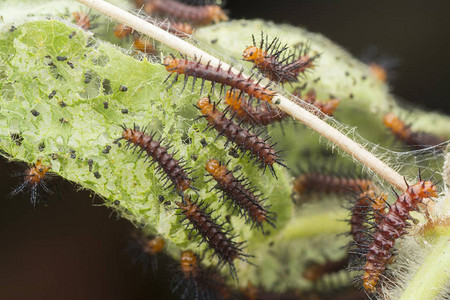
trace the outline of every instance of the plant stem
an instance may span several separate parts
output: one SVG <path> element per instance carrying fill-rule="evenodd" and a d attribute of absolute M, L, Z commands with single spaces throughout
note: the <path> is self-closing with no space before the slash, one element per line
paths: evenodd
<path fill-rule="evenodd" d="M 278 104 L 279 108 L 307 126 L 316 131 L 342 149 L 400 190 L 404 191 L 407 187 L 402 176 L 371 153 L 362 146 L 319 118 L 291 101 L 279 93 L 274 97 L 273 102 Z M 77 0 L 80 2 L 92 8 L 113 19 L 155 39 L 189 57 L 198 59 L 203 63 L 208 63 L 212 66 L 217 67 L 220 65 L 222 69 L 228 70 L 230 66 L 191 44 L 142 19 L 111 4 L 101 0 Z M 238 73 L 238 70 L 231 68 L 233 72 Z"/>
<path fill-rule="evenodd" d="M 292 240 L 300 238 L 305 238 L 323 235 L 326 234 L 331 235 L 349 231 L 349 227 L 348 223 L 341 221 L 348 217 L 348 211 L 343 210 L 336 213 L 336 211 L 325 212 L 312 215 L 302 215 L 301 218 L 296 218 L 287 224 L 281 234 L 282 238 L 288 240 Z"/>
<path fill-rule="evenodd" d="M 413 299 L 434 299 L 443 289 L 450 279 L 450 244 L 449 240 L 450 232 L 450 228 L 446 227 L 436 227 L 433 232 L 432 237 L 434 240 L 432 243 L 432 251 L 429 252 L 424 262 L 422 263 L 400 298 L 400 300 Z"/>

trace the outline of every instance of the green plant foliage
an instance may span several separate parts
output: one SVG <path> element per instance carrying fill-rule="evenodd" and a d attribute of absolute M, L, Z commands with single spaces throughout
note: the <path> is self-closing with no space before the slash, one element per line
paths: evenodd
<path fill-rule="evenodd" d="M 225 138 L 216 140 L 216 132 L 204 131 L 206 124 L 203 120 L 193 121 L 199 114 L 193 105 L 198 98 L 198 91 L 180 93 L 181 83 L 168 91 L 163 83 L 168 74 L 160 63 L 132 58 L 109 44 L 95 41 L 87 33 L 57 21 L 38 21 L 28 23 L 11 32 L 4 32 L 1 37 L 2 82 L 1 89 L 2 150 L 10 157 L 31 163 L 42 157 L 45 163 L 52 165 L 53 172 L 101 196 L 108 206 L 118 199 L 121 203 L 115 207 L 123 216 L 139 224 L 145 225 L 148 231 L 159 234 L 172 243 L 171 250 L 175 256 L 179 248 L 197 248 L 197 242 L 189 239 L 186 231 L 181 224 L 182 217 L 177 215 L 176 204 L 180 199 L 171 188 L 165 189 L 155 171 L 156 166 L 149 167 L 148 162 L 124 148 L 124 141 L 113 142 L 122 135 L 121 124 L 146 126 L 149 131 L 155 131 L 173 146 L 173 152 L 178 151 L 177 158 L 184 158 L 193 170 L 192 176 L 197 178 L 194 186 L 200 190 L 198 198 L 209 204 L 214 216 L 221 216 L 218 221 L 225 222 L 225 216 L 230 215 L 233 232 L 249 242 L 247 249 L 249 253 L 268 239 L 255 230 L 250 231 L 250 225 L 245 225 L 239 216 L 231 211 L 219 201 L 219 196 L 210 190 L 215 184 L 206 182 L 204 164 L 212 156 L 226 162 L 231 158 L 224 147 Z M 268 199 L 267 204 L 277 216 L 277 224 L 280 230 L 289 218 L 292 210 L 288 177 L 282 168 L 276 167 L 279 180 L 255 167 L 246 157 L 231 160 L 230 167 L 243 166 L 242 173 L 253 181 L 258 178 L 254 184 Z M 23 139 L 20 145 L 14 142 L 11 135 L 20 135 Z M 208 144 L 205 148 L 200 142 L 204 138 Z M 120 85 L 127 86 L 127 91 L 120 91 Z M 91 171 L 87 160 L 94 161 Z M 39 115 L 32 115 L 31 110 L 37 111 Z M 164 204 L 159 201 L 160 196 L 164 197 Z"/>
<path fill-rule="evenodd" d="M 349 238 L 335 235 L 348 231 L 347 212 L 341 199 L 324 197 L 303 205 L 295 205 L 291 199 L 292 173 L 279 166 L 275 167 L 278 179 L 254 166 L 247 157 L 235 158 L 229 155 L 224 136 L 217 139 L 215 131 L 207 131 L 205 119 L 195 120 L 199 113 L 193 105 L 199 100 L 200 84 L 182 91 L 182 80 L 169 89 L 164 81 L 168 74 L 157 58 L 124 51 L 109 43 L 93 38 L 92 34 L 59 20 L 37 20 L 0 32 L 0 150 L 9 159 L 32 163 L 41 157 L 46 164 L 51 164 L 53 172 L 100 196 L 105 204 L 149 233 L 161 235 L 168 243 L 167 251 L 174 257 L 179 257 L 180 250 L 189 249 L 202 253 L 207 247 L 190 238 L 175 203 L 181 199 L 170 186 L 167 190 L 156 173 L 156 166 L 151 166 L 130 149 L 125 149 L 123 140 L 115 142 L 122 134 L 121 124 L 145 126 L 172 145 L 177 158 L 184 158 L 196 179 L 194 185 L 199 191 L 198 198 L 210 206 L 213 216 L 236 236 L 236 241 L 243 242 L 251 263 L 236 261 L 240 284 L 245 285 L 249 280 L 256 285 L 262 285 L 268 290 L 309 289 L 313 285 L 302 276 L 309 262 L 341 259 L 345 254 Z M 243 49 L 251 42 L 251 33 L 260 34 L 262 27 L 272 38 L 282 32 L 282 40 L 290 45 L 310 41 L 312 50 L 321 54 L 314 72 L 299 84 L 315 88 L 324 99 L 331 94 L 341 98 L 342 102 L 335 116 L 345 124 L 357 127 L 357 132 L 370 142 L 385 145 L 386 130 L 382 127 L 381 118 L 388 111 L 404 112 L 395 103 L 385 84 L 377 81 L 366 66 L 352 58 L 349 54 L 322 36 L 289 26 L 277 26 L 258 21 L 234 21 L 196 30 L 196 37 L 209 46 L 239 60 Z M 213 192 L 214 182 L 207 182 L 205 163 L 210 157 L 229 163 L 229 169 L 240 167 L 239 173 L 245 175 L 268 200 L 265 204 L 276 214 L 276 229 L 265 227 L 269 234 L 264 235 L 248 224 Z M 306 152 L 320 153 L 323 149 L 318 135 L 291 120 L 282 131 L 278 125 L 269 129 L 286 153 L 287 165 L 294 170 L 299 158 L 316 160 Z M 416 119 L 423 129 L 446 137 L 450 136 L 450 119 L 446 116 L 418 111 Z M 331 124 L 349 133 L 351 128 L 330 119 Z M 103 26 L 103 36 L 111 36 L 111 26 Z M 217 90 L 211 99 L 218 101 L 220 97 Z M 443 126 L 431 126 L 430 119 Z M 394 160 L 401 156 L 392 155 L 385 158 Z M 205 265 L 217 262 L 204 259 Z M 71 16 L 69 7 L 63 14 Z M 291 92 L 297 85 L 286 87 Z M 196 200 L 195 192 L 187 191 Z M 202 138 L 208 144 L 203 147 Z M 340 284 L 346 284 L 347 276 Z M 347 162 L 353 169 L 355 164 Z M 189 78 L 188 87 L 193 83 Z"/>

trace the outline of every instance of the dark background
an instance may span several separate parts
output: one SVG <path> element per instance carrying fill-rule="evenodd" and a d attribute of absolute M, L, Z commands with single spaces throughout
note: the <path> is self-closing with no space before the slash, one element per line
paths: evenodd
<path fill-rule="evenodd" d="M 25 195 L 9 199 L 5 198 L 0 201 L 0 298 L 7 299 L 165 299 L 170 298 L 169 277 L 162 266 L 155 276 L 149 274 L 142 276 L 140 267 L 132 265 L 124 250 L 132 226 L 125 220 L 117 221 L 109 209 L 92 205 L 101 201 L 92 198 L 88 192 L 75 192 L 72 186 L 65 184 L 68 188 L 62 190 L 62 199 L 53 196 L 47 208 L 32 210 Z M 248 1 L 228 0 L 226 7 L 230 12 L 232 18 L 261 18 L 303 26 L 313 31 L 322 33 L 358 57 L 370 46 L 375 45 L 385 54 L 402 60 L 396 69 L 397 77 L 391 84 L 394 93 L 411 102 L 420 104 L 425 107 L 450 113 L 450 104 L 448 100 L 450 76 L 450 1 L 364 1 Z M 17 167 L 1 159 L 0 166 L 2 173 L 0 195 L 6 195 L 18 184 L 18 180 L 9 178 L 10 171 L 17 171 Z"/>

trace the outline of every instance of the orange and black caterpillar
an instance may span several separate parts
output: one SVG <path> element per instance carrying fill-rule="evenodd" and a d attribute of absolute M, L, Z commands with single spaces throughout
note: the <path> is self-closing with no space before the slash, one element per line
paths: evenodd
<path fill-rule="evenodd" d="M 219 5 L 214 5 L 194 6 L 171 0 L 145 0 L 143 8 L 147 14 L 156 14 L 167 18 L 171 20 L 181 21 L 190 23 L 194 25 L 207 25 L 211 23 L 217 23 L 221 21 L 227 21 L 228 17 Z"/>
<path fill-rule="evenodd" d="M 275 177 L 276 175 L 273 165 L 276 163 L 286 167 L 280 159 L 279 155 L 272 145 L 267 142 L 268 138 L 264 140 L 258 136 L 260 134 L 253 134 L 248 130 L 243 128 L 226 117 L 226 113 L 223 113 L 217 109 L 215 103 L 211 102 L 209 97 L 202 97 L 197 103 L 197 108 L 201 110 L 202 116 L 209 122 L 208 127 L 213 127 L 220 135 L 224 135 L 228 140 L 227 143 L 230 142 L 234 143 L 243 153 L 250 152 L 253 157 L 260 162 L 260 166 L 264 169 L 268 168 Z"/>
<path fill-rule="evenodd" d="M 259 198 L 255 193 L 255 189 L 251 187 L 247 180 L 242 177 L 234 177 L 233 172 L 229 170 L 225 166 L 215 159 L 211 159 L 207 161 L 205 168 L 212 176 L 217 183 L 218 188 L 222 190 L 224 194 L 235 204 L 246 217 L 250 221 L 263 231 L 263 223 L 266 222 L 275 227 L 270 216 L 268 211 L 263 207 Z"/>
<path fill-rule="evenodd" d="M 234 264 L 234 259 L 238 259 L 245 260 L 246 256 L 241 248 L 242 243 L 238 243 L 232 240 L 228 235 L 229 232 L 223 229 L 223 224 L 220 225 L 216 223 L 217 219 L 213 219 L 205 206 L 203 202 L 197 203 L 193 202 L 187 195 L 182 201 L 176 203 L 179 207 L 181 211 L 181 215 L 184 215 L 186 219 L 192 227 L 191 232 L 192 234 L 192 230 L 198 231 L 196 236 L 200 235 L 202 238 L 202 242 L 206 242 L 214 251 L 214 255 L 219 258 L 219 266 L 226 264 L 230 267 L 230 270 L 233 277 L 237 278 L 236 270 Z"/>
<path fill-rule="evenodd" d="M 320 172 L 312 172 L 299 175 L 294 182 L 294 191 L 300 194 L 317 193 L 323 193 L 327 194 L 332 193 L 343 195 L 343 194 L 354 193 L 358 194 L 367 190 L 374 190 L 376 189 L 372 181 L 364 178 L 350 177 L 346 177 L 322 173 Z"/>
<path fill-rule="evenodd" d="M 185 88 L 187 81 L 190 76 L 194 77 L 192 88 L 193 89 L 197 77 L 202 79 L 200 95 L 202 93 L 205 81 L 209 81 L 212 83 L 211 94 L 214 90 L 215 84 L 221 84 L 223 89 L 224 86 L 228 86 L 233 89 L 237 89 L 250 96 L 250 99 L 255 98 L 259 100 L 265 101 L 270 103 L 275 95 L 275 92 L 265 87 L 260 86 L 258 82 L 253 82 L 251 78 L 246 78 L 242 75 L 242 71 L 238 74 L 233 73 L 230 65 L 230 69 L 227 72 L 219 67 L 213 67 L 208 64 L 204 65 L 198 61 L 190 61 L 186 59 L 178 59 L 173 56 L 165 58 L 163 64 L 167 71 L 171 73 L 166 79 L 165 82 L 170 78 L 173 73 L 176 73 L 175 77 L 169 87 L 170 87 L 178 80 L 178 76 L 182 73 L 185 77 L 182 91 Z"/>
<path fill-rule="evenodd" d="M 132 263 L 134 264 L 138 263 L 142 264 L 144 273 L 147 271 L 149 264 L 154 272 L 158 267 L 158 262 L 156 258 L 157 254 L 162 252 L 165 245 L 165 241 L 160 237 L 149 238 L 140 233 L 134 232 L 131 238 L 126 250 L 132 258 Z"/>
<path fill-rule="evenodd" d="M 311 104 L 321 111 L 323 113 L 329 116 L 333 116 L 334 113 L 338 106 L 340 102 L 340 99 L 332 98 L 325 102 L 319 101 L 318 102 L 316 92 L 314 89 L 310 89 L 307 93 L 307 94 L 302 97 L 301 94 L 301 89 L 297 89 L 293 92 L 293 96 L 300 98 L 307 103 Z M 296 100 L 296 98 L 293 99 Z"/>
<path fill-rule="evenodd" d="M 184 165 L 181 165 L 181 161 L 175 159 L 173 155 L 168 153 L 168 147 L 163 147 L 160 141 L 154 139 L 156 133 L 148 134 L 145 132 L 145 128 L 141 130 L 138 126 L 134 125 L 134 129 L 128 128 L 124 125 L 122 125 L 123 130 L 122 137 L 117 140 L 123 139 L 127 141 L 127 147 L 133 144 L 133 153 L 138 146 L 140 148 L 139 155 L 146 151 L 146 159 L 151 158 L 153 163 L 158 163 L 157 171 L 162 171 L 166 177 L 165 185 L 170 179 L 177 192 L 183 192 L 189 188 L 193 189 L 191 184 L 192 180 L 188 176 L 188 172 Z"/>
<path fill-rule="evenodd" d="M 370 230 L 374 225 L 368 226 L 368 224 L 379 224 L 381 221 L 385 212 L 387 194 L 382 193 L 377 195 L 374 190 L 370 189 L 362 192 L 357 196 L 351 209 L 351 216 L 349 221 L 351 226 L 350 233 L 353 239 L 351 250 L 348 252 L 353 252 L 353 248 L 357 251 L 358 247 L 364 246 L 367 240 L 366 238 Z"/>
<path fill-rule="evenodd" d="M 272 81 L 281 83 L 298 81 L 299 74 L 303 73 L 309 68 L 314 68 L 313 62 L 319 56 L 317 55 L 310 57 L 308 53 L 310 49 L 309 44 L 301 48 L 298 54 L 286 52 L 288 48 L 286 45 L 282 45 L 278 38 L 274 38 L 270 43 L 266 34 L 265 38 L 263 32 L 261 32 L 261 36 L 260 47 L 256 46 L 256 42 L 254 37 L 252 34 L 253 45 L 246 48 L 243 53 L 243 59 L 254 63 L 254 67 L 258 68 L 263 74 L 266 77 Z"/>
<path fill-rule="evenodd" d="M 400 59 L 387 55 L 380 50 L 376 47 L 371 46 L 366 49 L 362 54 L 360 58 L 362 62 L 366 63 L 374 77 L 381 82 L 385 83 L 395 78 L 397 74 L 395 69 L 400 65 Z"/>
<path fill-rule="evenodd" d="M 438 145 L 444 142 L 444 140 L 431 134 L 423 132 L 415 132 L 411 130 L 410 125 L 407 125 L 402 121 L 393 113 L 388 113 L 384 116 L 383 121 L 384 125 L 391 130 L 394 135 L 401 141 L 405 144 L 411 146 L 415 149 L 422 149 Z"/>
<path fill-rule="evenodd" d="M 385 271 L 387 262 L 391 259 L 393 253 L 392 251 L 396 240 L 407 232 L 405 228 L 409 226 L 406 220 L 411 219 L 410 212 L 419 209 L 419 204 L 426 198 L 433 197 L 437 197 L 437 187 L 430 181 L 424 181 L 420 179 L 415 185 L 408 186 L 405 192 L 397 197 L 397 201 L 389 208 L 388 212 L 384 214 L 380 222 L 374 226 L 375 231 L 372 237 L 372 242 L 366 247 L 366 262 L 363 268 L 364 272 L 363 277 L 363 285 L 366 291 L 372 293 L 376 292 L 376 288 L 380 278 L 381 274 Z"/>
<path fill-rule="evenodd" d="M 24 178 L 24 182 L 12 191 L 8 196 L 11 197 L 15 196 L 22 191 L 29 190 L 30 194 L 30 203 L 34 206 L 39 203 L 40 199 L 42 193 L 48 194 L 52 193 L 47 186 L 45 181 L 46 177 L 48 177 L 47 173 L 51 168 L 51 166 L 45 166 L 39 158 L 36 163 L 35 163 L 28 169 L 24 173 L 15 175 L 15 176 Z"/>
<path fill-rule="evenodd" d="M 180 258 L 180 268 L 182 275 L 175 279 L 177 282 L 172 290 L 176 292 L 181 286 L 183 290 L 181 295 L 181 299 L 230 299 L 232 293 L 230 287 L 226 284 L 226 280 L 214 269 L 210 267 L 206 268 L 201 267 L 198 259 L 192 250 L 182 251 Z"/>
<path fill-rule="evenodd" d="M 225 101 L 229 108 L 234 112 L 234 116 L 241 122 L 246 124 L 259 125 L 266 126 L 275 122 L 280 122 L 284 119 L 289 115 L 270 104 L 264 105 L 260 105 L 254 108 L 249 101 L 245 100 L 243 95 L 238 94 L 236 90 L 229 90 L 226 94 Z"/>

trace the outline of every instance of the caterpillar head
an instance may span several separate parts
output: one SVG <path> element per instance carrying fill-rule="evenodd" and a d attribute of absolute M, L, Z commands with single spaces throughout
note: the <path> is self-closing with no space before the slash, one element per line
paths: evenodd
<path fill-rule="evenodd" d="M 246 48 L 243 53 L 243 59 L 246 61 L 250 61 L 256 63 L 257 63 L 263 60 L 265 56 L 263 51 L 255 46 L 250 46 Z"/>

